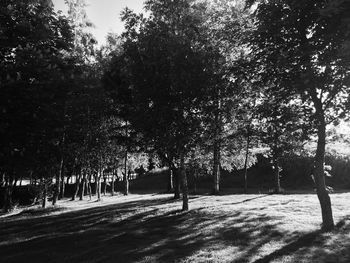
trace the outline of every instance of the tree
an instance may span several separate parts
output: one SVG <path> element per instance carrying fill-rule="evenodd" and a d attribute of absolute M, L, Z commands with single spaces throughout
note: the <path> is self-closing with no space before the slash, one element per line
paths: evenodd
<path fill-rule="evenodd" d="M 349 97 L 349 60 L 343 56 L 344 45 L 349 44 L 349 27 L 346 21 L 350 10 L 347 1 L 307 1 L 285 0 L 283 1 L 249 1 L 257 3 L 255 12 L 256 22 L 256 29 L 253 36 L 251 48 L 255 55 L 257 66 L 257 73 L 261 76 L 260 80 L 267 83 L 278 79 L 278 86 L 276 92 L 283 93 L 302 99 L 304 103 L 310 103 L 313 109 L 312 117 L 315 122 L 318 141 L 315 159 L 315 168 L 314 172 L 317 194 L 321 206 L 323 226 L 324 231 L 332 229 L 334 225 L 330 198 L 326 189 L 324 171 L 326 136 L 326 126 L 346 116 Z"/>
<path fill-rule="evenodd" d="M 114 58 L 105 80 L 107 86 L 116 88 L 117 98 L 124 107 L 120 109 L 135 131 L 141 133 L 143 138 L 155 151 L 163 153 L 174 168 L 179 168 L 181 179 L 183 195 L 183 210 L 188 210 L 188 198 L 187 179 L 185 169 L 185 162 L 186 156 L 200 136 L 202 128 L 202 113 L 209 89 L 213 87 L 214 66 L 212 53 L 201 47 L 206 38 L 201 35 L 202 30 L 203 6 L 194 4 L 193 1 L 180 1 L 176 2 L 158 1 L 147 1 L 145 5 L 150 14 L 148 18 L 134 14 L 129 10 L 125 10 L 123 16 L 126 26 L 126 30 L 124 34 L 123 54 Z"/>
<path fill-rule="evenodd" d="M 260 121 L 259 125 L 260 131 L 260 138 L 263 144 L 267 145 L 269 149 L 268 154 L 269 155 L 274 173 L 274 193 L 281 193 L 282 189 L 280 183 L 281 159 L 297 152 L 301 152 L 310 132 L 312 125 L 310 125 L 308 113 L 306 116 L 309 111 L 303 107 L 299 105 L 300 101 L 294 100 L 291 102 L 286 97 L 282 98 L 274 97 L 270 89 L 265 89 L 265 94 L 262 96 L 260 105 L 258 107 L 258 114 Z"/>
<path fill-rule="evenodd" d="M 1 70 L 0 79 L 1 89 L 0 93 L 2 109 L 1 113 L 1 167 L 5 171 L 8 189 L 6 209 L 11 207 L 11 195 L 14 179 L 22 173 L 35 171 L 46 182 L 45 178 L 52 178 L 53 174 L 49 164 L 56 164 L 59 137 L 60 115 L 66 91 L 64 85 L 70 73 L 70 64 L 66 54 L 72 48 L 72 34 L 71 29 L 66 18 L 53 12 L 51 1 L 35 0 L 23 2 L 9 0 L 1 2 L 0 9 L 2 37 L 0 47 L 0 58 Z M 22 158 L 22 164 L 16 163 Z"/>

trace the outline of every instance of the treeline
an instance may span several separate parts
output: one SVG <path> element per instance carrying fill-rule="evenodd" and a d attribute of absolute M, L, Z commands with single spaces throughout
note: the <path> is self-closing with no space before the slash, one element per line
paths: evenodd
<path fill-rule="evenodd" d="M 95 40 L 87 30 L 91 25 L 86 16 L 84 0 L 68 0 L 68 17 L 55 13 L 50 1 L 31 0 L 24 3 L 6 0 L 1 3 L 1 49 L 1 146 L 0 167 L 5 191 L 4 208 L 9 211 L 14 183 L 19 178 L 35 178 L 40 184 L 44 206 L 49 186 L 54 180 L 53 205 L 62 194 L 65 184 L 63 179 L 73 175 L 77 177 L 76 191 L 91 187 L 92 180 L 96 185 L 97 200 L 101 199 L 101 181 L 107 172 L 114 178 L 123 176 L 124 194 L 128 194 L 128 174 L 137 168 L 148 166 L 150 158 L 169 168 L 169 188 L 177 199 L 182 191 L 183 210 L 188 210 L 188 172 L 196 178 L 202 174 L 212 174 L 214 195 L 220 193 L 220 173 L 224 170 L 231 171 L 243 169 L 244 189 L 249 189 L 248 170 L 256 161 L 259 153 L 265 155 L 273 171 L 275 193 L 281 193 L 280 180 L 283 162 L 291 156 L 303 156 L 311 152 L 305 145 L 316 140 L 315 155 L 311 169 L 321 206 L 324 230 L 334 226 L 330 200 L 325 179 L 325 154 L 328 126 L 347 118 L 349 103 L 349 45 L 350 31 L 348 22 L 349 6 L 345 0 L 329 1 L 246 1 L 233 0 L 205 1 L 183 0 L 177 1 L 149 0 L 144 3 L 146 16 L 126 9 L 120 14 L 126 28 L 120 36 L 109 34 L 106 45 L 97 49 Z"/>

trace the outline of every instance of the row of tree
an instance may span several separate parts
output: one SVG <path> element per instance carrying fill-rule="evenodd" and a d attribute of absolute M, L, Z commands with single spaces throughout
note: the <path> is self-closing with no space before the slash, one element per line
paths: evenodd
<path fill-rule="evenodd" d="M 170 168 L 169 189 L 174 191 L 174 197 L 179 199 L 182 188 L 183 210 L 188 210 L 188 187 L 186 170 L 199 175 L 203 170 L 213 175 L 213 194 L 220 192 L 220 170 L 245 169 L 245 190 L 247 191 L 247 169 L 254 163 L 254 153 L 263 152 L 268 155 L 275 172 L 275 192 L 280 192 L 280 159 L 290 153 L 302 154 L 304 144 L 313 138 L 317 139 L 314 176 L 322 211 L 323 229 L 330 229 L 334 226 L 330 200 L 325 183 L 324 161 L 326 138 L 326 126 L 347 117 L 349 102 L 349 5 L 346 0 L 326 1 L 309 1 L 283 0 L 257 1 L 219 0 L 211 2 L 190 0 L 169 1 L 147 0 L 144 5 L 146 14 L 137 14 L 126 8 L 121 16 L 126 28 L 121 36 L 108 34 L 106 46 L 96 48 L 96 41 L 88 30 L 91 24 L 87 19 L 84 0 L 67 0 L 68 17 L 54 11 L 51 1 L 33 0 L 22 2 L 7 0 L 1 2 L 0 11 L 2 36 L 0 40 L 1 92 L 0 128 L 1 138 L 0 170 L 5 186 L 5 209 L 11 209 L 11 195 L 14 184 L 21 177 L 39 179 L 43 193 L 43 204 L 46 204 L 47 190 L 54 177 L 53 205 L 64 192 L 64 178 L 77 175 L 76 192 L 94 177 L 97 199 L 101 199 L 101 179 L 106 171 L 112 171 L 113 179 L 118 170 L 123 170 L 124 194 L 128 193 L 128 171 L 146 163 L 150 156 L 157 156 L 161 163 Z"/>
<path fill-rule="evenodd" d="M 238 151 L 245 147 L 245 170 L 249 159 L 249 150 L 253 145 L 257 129 L 266 134 L 258 141 L 268 147 L 275 171 L 276 191 L 280 192 L 279 177 L 279 159 L 286 153 L 299 151 L 310 136 L 316 135 L 317 145 L 313 172 L 318 196 L 321 206 L 324 230 L 331 229 L 334 225 L 330 200 L 325 183 L 325 160 L 326 126 L 337 122 L 347 116 L 349 104 L 349 61 L 346 55 L 349 51 L 349 5 L 347 1 L 298 1 L 294 0 L 274 1 L 216 1 L 212 3 L 186 0 L 176 1 L 149 0 L 144 3 L 147 16 L 134 13 L 126 8 L 122 15 L 126 30 L 121 37 L 121 48 L 112 58 L 103 80 L 106 87 L 118 108 L 117 114 L 130 125 L 129 130 L 138 134 L 144 148 L 157 152 L 174 172 L 176 182 L 182 181 L 183 210 L 188 210 L 188 194 L 185 164 L 205 165 L 209 154 L 212 158 L 212 170 L 214 181 L 214 194 L 219 192 L 220 167 L 233 164 Z M 179 196 L 179 187 L 175 187 L 175 197 Z"/>
<path fill-rule="evenodd" d="M 125 144 L 120 143 L 119 137 L 125 138 L 122 122 L 111 113 L 113 107 L 100 82 L 103 71 L 103 66 L 108 58 L 105 54 L 113 46 L 112 35 L 109 45 L 98 49 L 94 38 L 89 31 L 91 24 L 87 18 L 85 10 L 86 3 L 82 0 L 67 0 L 68 16 L 54 12 L 52 1 L 40 0 L 19 1 L 7 0 L 0 3 L 1 32 L 0 45 L 0 117 L 0 133 L 1 141 L 0 162 L 1 184 L 4 193 L 3 204 L 5 210 L 10 210 L 13 205 L 12 194 L 18 180 L 29 179 L 39 187 L 43 197 L 43 205 L 45 207 L 49 189 L 53 189 L 52 204 L 64 196 L 66 182 L 64 178 L 77 177 L 75 194 L 94 178 L 96 184 L 98 200 L 101 198 L 101 179 L 107 170 L 115 177 L 123 167 L 124 175 L 141 164 L 147 162 L 148 158 L 141 154 L 128 153 Z"/>

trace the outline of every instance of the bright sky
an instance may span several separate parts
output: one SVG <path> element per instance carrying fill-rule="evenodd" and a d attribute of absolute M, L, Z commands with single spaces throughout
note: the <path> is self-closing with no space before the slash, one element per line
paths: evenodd
<path fill-rule="evenodd" d="M 123 24 L 120 20 L 120 12 L 126 7 L 128 7 L 135 12 L 138 13 L 142 12 L 143 4 L 144 0 L 86 0 L 87 5 L 86 11 L 89 19 L 95 26 L 95 28 L 91 30 L 100 45 L 105 43 L 105 38 L 108 32 L 122 33 L 123 29 Z M 65 13 L 67 12 L 67 8 L 63 0 L 53 0 L 54 5 L 56 10 L 61 10 Z"/>

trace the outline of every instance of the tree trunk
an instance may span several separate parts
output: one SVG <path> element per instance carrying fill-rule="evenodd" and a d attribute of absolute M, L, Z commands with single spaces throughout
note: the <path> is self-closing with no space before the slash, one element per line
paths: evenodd
<path fill-rule="evenodd" d="M 187 211 L 189 210 L 188 197 L 188 191 L 187 176 L 185 168 L 184 159 L 184 153 L 181 153 L 180 156 L 180 167 L 181 179 L 182 189 L 183 201 L 183 205 L 182 209 L 183 211 Z"/>
<path fill-rule="evenodd" d="M 173 178 L 173 170 L 171 169 L 169 169 L 168 185 L 168 192 L 172 192 L 174 191 Z"/>
<path fill-rule="evenodd" d="M 89 174 L 89 178 L 87 184 L 89 198 L 91 201 L 92 197 L 92 191 L 91 182 L 92 176 L 93 175 Z"/>
<path fill-rule="evenodd" d="M 12 196 L 13 190 L 13 185 L 12 180 L 13 182 L 13 176 L 11 175 L 7 176 L 5 176 L 5 184 L 4 201 L 4 211 L 6 212 L 10 212 L 13 208 Z"/>
<path fill-rule="evenodd" d="M 274 166 L 275 182 L 275 193 L 281 193 L 280 181 L 279 164 L 279 163 L 277 158 L 274 158 Z"/>
<path fill-rule="evenodd" d="M 43 198 L 42 201 L 42 208 L 46 208 L 47 200 L 47 184 L 46 180 L 43 180 L 44 184 Z"/>
<path fill-rule="evenodd" d="M 129 193 L 129 183 L 127 171 L 127 157 L 128 153 L 129 152 L 125 151 L 125 155 L 124 170 L 123 178 L 124 182 L 124 195 L 128 195 Z"/>
<path fill-rule="evenodd" d="M 17 176 L 16 175 L 14 182 L 13 187 L 16 188 L 18 180 Z"/>
<path fill-rule="evenodd" d="M 326 231 L 332 230 L 334 228 L 334 224 L 330 197 L 327 191 L 326 187 L 324 171 L 325 154 L 326 136 L 326 126 L 324 116 L 324 114 L 319 114 L 318 119 L 318 139 L 315 160 L 315 164 L 314 175 L 318 198 L 320 203 L 322 215 L 322 219 L 323 223 L 321 228 Z"/>
<path fill-rule="evenodd" d="M 104 177 L 104 191 L 103 189 L 104 196 L 106 196 L 107 188 L 107 179 L 105 175 Z"/>
<path fill-rule="evenodd" d="M 101 201 L 101 181 L 102 171 L 102 167 L 100 164 L 98 175 L 97 173 L 96 183 L 96 187 L 97 201 Z"/>
<path fill-rule="evenodd" d="M 194 174 L 194 194 L 198 193 L 197 192 L 197 185 L 198 171 L 199 170 L 195 169 Z"/>
<path fill-rule="evenodd" d="M 174 199 L 180 199 L 180 182 L 179 173 L 178 169 L 174 168 L 172 168 L 174 177 L 174 185 L 175 183 L 174 192 Z"/>
<path fill-rule="evenodd" d="M 111 195 L 114 196 L 115 194 L 115 189 L 114 191 L 115 183 L 115 172 L 117 171 L 113 170 L 112 175 L 111 190 Z"/>
<path fill-rule="evenodd" d="M 98 179 L 96 178 L 98 178 L 98 174 L 100 172 L 97 172 L 96 174 L 95 172 L 94 178 L 95 184 L 94 193 L 93 193 L 96 197 L 97 195 L 97 183 Z"/>
<path fill-rule="evenodd" d="M 2 173 L 1 180 L 1 184 L 0 185 L 1 187 L 5 186 L 6 182 L 5 177 L 5 173 Z"/>
<path fill-rule="evenodd" d="M 82 200 L 84 199 L 84 195 L 86 180 L 86 174 L 84 171 L 83 176 L 83 177 L 81 181 L 81 182 L 80 186 L 81 185 L 80 189 L 81 187 L 80 192 L 80 196 L 79 200 L 83 201 Z"/>
<path fill-rule="evenodd" d="M 248 165 L 249 155 L 250 139 L 250 130 L 248 126 L 247 131 L 247 136 L 246 153 L 244 167 L 244 192 L 246 195 L 248 191 L 247 176 Z"/>
<path fill-rule="evenodd" d="M 213 194 L 215 195 L 219 194 L 220 190 L 220 143 L 217 139 L 214 144 L 214 154 L 213 177 L 214 181 Z"/>
<path fill-rule="evenodd" d="M 63 158 L 61 158 L 60 166 L 59 171 L 56 176 L 56 180 L 54 193 L 52 201 L 52 205 L 55 205 L 60 196 L 60 187 L 62 178 L 63 162 Z"/>
<path fill-rule="evenodd" d="M 29 177 L 29 184 L 32 185 L 33 185 L 33 177 L 32 176 L 33 172 L 31 171 L 30 170 Z"/>
<path fill-rule="evenodd" d="M 81 174 L 80 172 L 78 176 L 76 176 L 75 190 L 72 197 L 72 201 L 74 201 L 76 198 L 78 194 L 80 186 Z"/>

